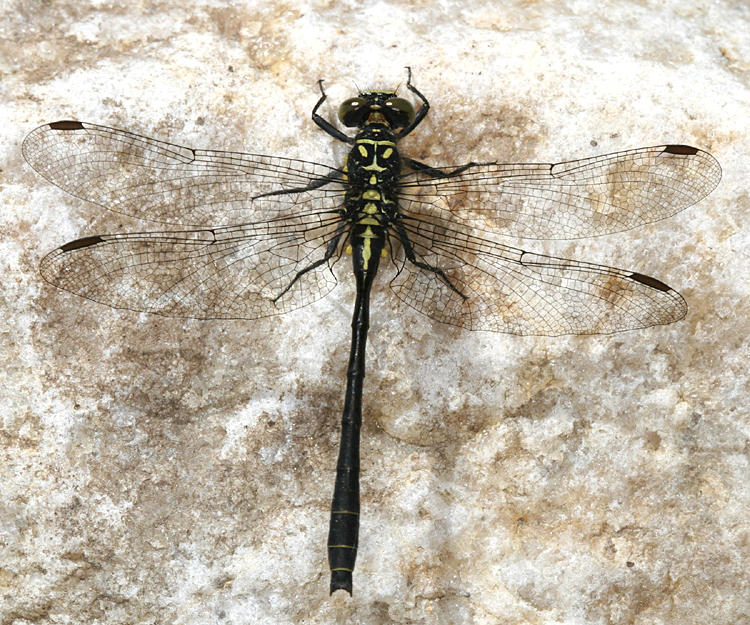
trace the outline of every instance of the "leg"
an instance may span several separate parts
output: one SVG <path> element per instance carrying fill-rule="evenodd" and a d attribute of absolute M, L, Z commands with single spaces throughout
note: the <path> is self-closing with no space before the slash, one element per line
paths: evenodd
<path fill-rule="evenodd" d="M 318 82 L 321 93 L 321 96 L 314 107 L 312 113 L 312 120 L 324 131 L 331 136 L 343 142 L 352 144 L 354 140 L 336 128 L 329 122 L 321 116 L 316 113 L 319 108 L 327 98 L 323 88 L 323 80 L 319 80 Z"/>
<path fill-rule="evenodd" d="M 332 182 L 342 182 L 342 172 L 333 168 L 328 176 L 319 178 L 312 180 L 307 186 L 287 189 L 282 189 L 261 194 L 253 197 L 252 200 L 270 196 L 300 193 L 322 187 Z"/>
<path fill-rule="evenodd" d="M 416 266 L 424 270 L 435 274 L 453 291 L 466 301 L 467 297 L 457 289 L 441 269 L 422 262 L 417 260 L 416 255 L 406 232 L 401 223 L 396 222 L 395 225 L 400 240 L 404 249 L 407 260 Z"/>
<path fill-rule="evenodd" d="M 448 178 L 457 176 L 472 167 L 495 164 L 490 162 L 486 163 L 480 163 L 470 162 L 466 164 L 449 171 L 444 171 L 440 169 L 434 168 L 428 165 L 407 157 L 402 157 L 403 162 L 412 169 L 417 172 L 423 173 L 433 178 Z"/>
<path fill-rule="evenodd" d="M 429 103 L 422 93 L 413 86 L 411 82 L 411 68 L 407 66 L 408 73 L 407 84 L 407 88 L 413 93 L 422 101 L 422 105 L 417 112 L 413 121 L 408 125 L 402 129 L 398 135 L 399 139 L 403 138 L 416 128 L 421 122 L 427 114 L 430 108 Z"/>
<path fill-rule="evenodd" d="M 324 257 L 318 260 L 299 271 L 288 285 L 273 300 L 274 304 L 289 291 L 292 287 L 302 276 L 326 263 L 332 258 L 336 251 L 338 244 L 343 232 L 346 222 L 342 221 L 337 229 L 336 233 L 331 241 L 328 245 Z"/>

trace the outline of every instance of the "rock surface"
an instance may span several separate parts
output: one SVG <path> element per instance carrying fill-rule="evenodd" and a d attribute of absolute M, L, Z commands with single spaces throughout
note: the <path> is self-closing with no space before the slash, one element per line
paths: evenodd
<path fill-rule="evenodd" d="M 231 3 L 155 1 L 124 8 L 101 2 L 28 3 L 9 1 L 1 17 L 0 254 L 3 279 L 0 328 L 0 392 L 3 422 L 0 443 L 0 623 L 234 623 L 588 623 L 749 623 L 748 597 L 748 288 L 750 13 L 745 3 L 584 1 L 326 3 L 322 2 Z M 329 596 L 325 543 L 348 351 L 352 285 L 342 270 L 338 289 L 314 305 L 280 317 L 251 322 L 204 322 L 166 319 L 103 307 L 47 286 L 36 271 L 42 254 L 72 239 L 97 233 L 154 228 L 67 196 L 31 171 L 19 152 L 24 135 L 43 122 L 81 118 L 196 147 L 258 152 L 336 163 L 345 151 L 309 121 L 319 78 L 325 78 L 330 100 L 322 112 L 329 117 L 358 87 L 403 88 L 407 63 L 433 107 L 427 120 L 401 147 L 403 152 L 436 165 L 473 160 L 554 161 L 661 143 L 683 143 L 707 149 L 723 164 L 724 181 L 707 199 L 676 217 L 623 234 L 569 242 L 522 242 L 524 248 L 624 267 L 655 276 L 682 292 L 691 308 L 683 322 L 606 337 L 519 337 L 459 331 L 395 306 L 384 275 L 372 305 L 362 447 L 362 527 L 353 596 Z"/>

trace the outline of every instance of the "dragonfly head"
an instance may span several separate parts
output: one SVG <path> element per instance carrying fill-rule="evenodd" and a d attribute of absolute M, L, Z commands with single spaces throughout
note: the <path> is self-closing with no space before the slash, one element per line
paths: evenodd
<path fill-rule="evenodd" d="M 372 91 L 361 93 L 356 97 L 344 101 L 339 107 L 338 116 L 341 122 L 348 127 L 361 127 L 374 123 L 385 124 L 394 129 L 407 126 L 415 117 L 414 109 L 411 103 L 392 92 Z"/>

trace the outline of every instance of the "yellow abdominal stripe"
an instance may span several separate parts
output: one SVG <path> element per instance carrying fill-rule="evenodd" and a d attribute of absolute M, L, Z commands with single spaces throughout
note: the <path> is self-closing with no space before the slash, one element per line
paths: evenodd
<path fill-rule="evenodd" d="M 369 261 L 371 257 L 371 239 L 376 237 L 372 231 L 370 226 L 367 226 L 364 233 L 361 235 L 364 239 L 364 243 L 362 255 L 363 259 L 363 267 L 366 271 L 368 269 Z"/>

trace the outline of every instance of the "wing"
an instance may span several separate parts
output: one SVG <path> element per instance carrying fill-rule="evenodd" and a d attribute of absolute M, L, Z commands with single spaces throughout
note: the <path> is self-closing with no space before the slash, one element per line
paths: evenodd
<path fill-rule="evenodd" d="M 342 230 L 340 215 L 308 215 L 303 217 L 280 219 L 269 222 L 219 228 L 174 232 L 155 232 L 91 236 L 71 242 L 45 256 L 40 265 L 41 274 L 47 282 L 83 297 L 114 307 L 169 316 L 205 319 L 253 319 L 282 313 L 308 304 L 322 297 L 336 285 L 336 279 L 325 262 L 295 279 L 298 273 L 324 258 L 326 249 L 337 248 Z"/>
<path fill-rule="evenodd" d="M 506 164 L 496 163 L 470 164 L 451 173 L 451 168 L 432 168 L 416 163 L 422 170 L 403 175 L 399 205 L 404 213 L 423 213 L 450 221 L 459 220 L 477 229 L 503 235 L 541 239 L 569 239 L 601 235 L 626 230 L 668 217 L 694 204 L 710 193 L 720 182 L 721 169 L 717 161 L 708 153 L 693 147 L 678 145 L 664 145 L 625 151 L 584 159 L 553 164 Z"/>
<path fill-rule="evenodd" d="M 589 263 L 535 254 L 477 237 L 444 223 L 406 218 L 402 222 L 418 261 L 440 269 L 459 293 L 452 289 L 434 272 L 427 271 L 412 264 L 399 252 L 402 267 L 390 284 L 398 298 L 411 307 L 438 321 L 473 330 L 484 330 L 524 335 L 605 334 L 674 322 L 685 316 L 688 307 L 680 294 L 656 279 L 637 273 Z"/>
<path fill-rule="evenodd" d="M 192 149 L 159 141 L 122 130 L 76 121 L 61 121 L 40 126 L 29 134 L 23 142 L 22 151 L 30 166 L 48 180 L 74 196 L 97 204 L 117 212 L 154 222 L 187 226 L 226 225 L 264 220 L 299 210 L 331 210 L 340 205 L 343 190 L 340 170 L 317 163 L 262 155 Z"/>

